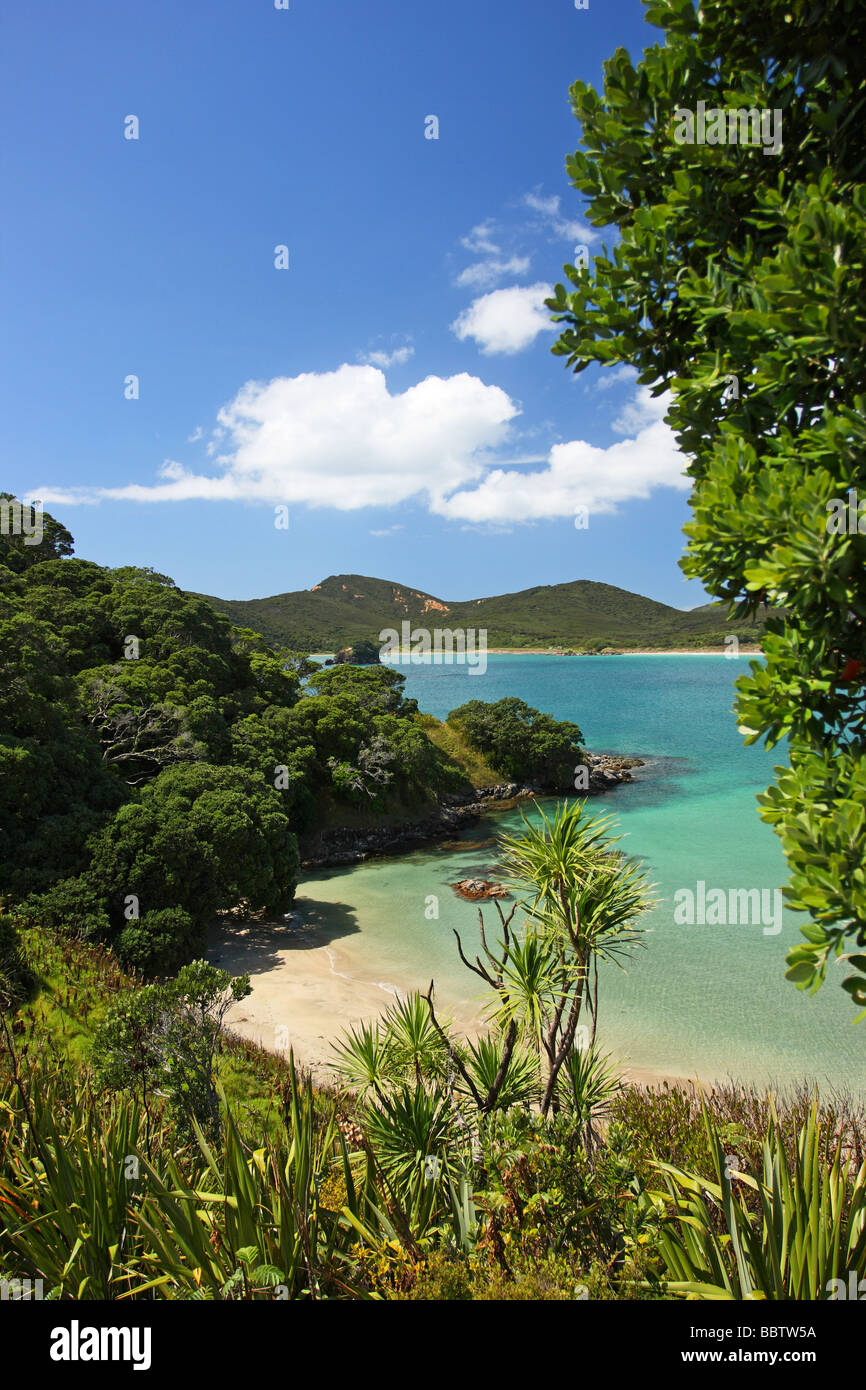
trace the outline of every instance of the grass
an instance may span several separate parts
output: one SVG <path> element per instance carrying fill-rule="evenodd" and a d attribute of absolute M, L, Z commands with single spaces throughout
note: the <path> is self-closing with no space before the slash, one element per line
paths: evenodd
<path fill-rule="evenodd" d="M 437 797 L 431 796 L 414 800 L 398 799 L 389 793 L 386 803 L 352 804 L 334 798 L 322 797 L 317 808 L 316 828 L 301 837 L 302 856 L 307 857 L 314 852 L 321 832 L 340 830 L 363 832 L 367 830 L 403 826 L 409 821 L 420 821 L 434 815 L 440 807 Z M 442 790 L 455 791 L 497 785 L 508 779 L 494 769 L 479 752 L 473 749 L 457 729 L 429 714 L 421 713 L 415 716 L 415 721 L 451 763 L 450 780 Z"/>
<path fill-rule="evenodd" d="M 34 1058 L 52 1056 L 57 1062 L 68 1061 L 76 1071 L 87 1069 L 95 1034 L 111 1003 L 120 994 L 141 984 L 134 973 L 125 971 L 107 948 L 33 928 L 22 932 L 23 952 L 38 981 L 34 998 L 21 1006 L 11 1024 L 17 1052 L 23 1064 Z M 287 1061 L 247 1040 L 226 1033 L 218 1060 L 218 1075 L 227 1099 L 247 1134 L 260 1138 L 277 1135 L 291 1075 Z M 316 1100 L 325 1108 L 333 1097 L 328 1091 L 316 1091 Z"/>
<path fill-rule="evenodd" d="M 430 739 L 459 769 L 473 787 L 482 787 L 495 785 L 506 779 L 487 762 L 482 755 L 471 747 L 464 737 L 455 727 L 428 714 L 421 714 L 416 717 Z"/>
<path fill-rule="evenodd" d="M 760 1166 L 763 1140 L 772 1117 L 769 1094 L 733 1080 L 704 1090 L 665 1083 L 648 1088 L 625 1086 L 610 1105 L 610 1119 L 635 1139 L 642 1158 L 638 1166 L 641 1176 L 648 1178 L 653 1160 L 663 1160 L 680 1168 L 709 1172 L 712 1167 L 712 1151 L 702 1119 L 702 1103 L 706 1107 L 729 1156 L 753 1172 Z M 845 1158 L 850 1157 L 857 1168 L 866 1158 L 866 1106 L 862 1096 L 840 1091 L 822 1093 L 818 1113 L 824 1136 L 823 1158 L 829 1162 L 838 1142 Z M 787 1088 L 775 1089 L 773 1097 L 789 1159 L 796 1155 L 798 1132 L 809 1116 L 816 1091 L 805 1081 Z"/>
<path fill-rule="evenodd" d="M 22 946 L 28 963 L 36 976 L 37 984 L 35 996 L 20 1008 L 13 1028 L 27 1046 L 42 1046 L 47 1039 L 74 1064 L 87 1062 L 96 1031 L 114 997 L 135 985 L 134 977 L 124 972 L 114 957 L 105 948 L 86 945 L 71 938 L 55 937 L 40 929 L 32 928 L 22 932 Z"/>

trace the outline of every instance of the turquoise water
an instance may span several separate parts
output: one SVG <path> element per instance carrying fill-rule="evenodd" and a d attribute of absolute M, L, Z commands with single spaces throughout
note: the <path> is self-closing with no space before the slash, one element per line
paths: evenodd
<path fill-rule="evenodd" d="M 866 1055 L 866 1026 L 851 1027 L 854 1011 L 832 976 L 814 999 L 803 996 L 783 980 L 786 947 L 799 938 L 800 915 L 784 910 L 779 934 L 765 934 L 762 921 L 741 925 L 676 925 L 673 896 L 681 888 L 762 889 L 772 891 L 785 883 L 785 862 L 775 834 L 758 817 L 755 796 L 769 784 L 779 752 L 743 746 L 732 710 L 734 678 L 747 669 L 747 660 L 708 656 L 633 656 L 582 658 L 489 656 L 486 674 L 471 676 L 466 668 L 406 666 L 406 693 L 439 718 L 472 697 L 490 701 L 512 694 L 551 714 L 578 722 L 589 748 L 637 755 L 647 760 L 636 782 L 590 804 L 616 813 L 627 852 L 643 859 L 660 902 L 644 919 L 650 930 L 624 972 L 607 967 L 601 979 L 600 1036 L 603 1044 L 631 1066 L 670 1074 L 787 1083 L 804 1078 L 861 1089 Z M 455 895 L 450 885 L 467 875 L 496 876 L 496 830 L 520 824 L 518 814 L 511 813 L 485 821 L 450 845 L 305 878 L 299 901 L 308 919 L 324 928 L 339 957 L 340 968 L 389 988 L 423 988 L 435 977 L 437 996 L 460 1025 L 478 1016 L 482 986 L 458 961 L 452 927 L 473 942 L 478 909 Z M 429 918 L 431 896 L 438 899 L 439 919 Z M 484 919 L 495 921 L 490 903 Z"/>

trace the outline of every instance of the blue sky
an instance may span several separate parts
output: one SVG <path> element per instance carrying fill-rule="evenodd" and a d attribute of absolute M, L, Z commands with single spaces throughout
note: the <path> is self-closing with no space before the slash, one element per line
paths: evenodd
<path fill-rule="evenodd" d="M 600 83 L 602 61 L 623 44 L 635 58 L 655 38 L 638 1 L 508 0 L 292 0 L 287 11 L 266 0 L 149 0 L 145 6 L 91 0 L 84 6 L 15 4 L 5 18 L 6 79 L 0 102 L 4 199 L 2 417 L 3 487 L 40 498 L 75 534 L 77 553 L 102 563 L 151 565 L 191 589 L 242 599 L 312 586 L 330 573 L 363 572 L 457 599 L 582 578 L 612 582 L 685 608 L 704 600 L 676 567 L 688 512 L 680 459 L 658 411 L 623 368 L 572 376 L 549 350 L 555 335 L 540 302 L 581 243 L 600 250 L 604 235 L 587 230 L 563 163 L 580 138 L 567 90 L 577 77 Z M 139 118 L 138 140 L 123 137 L 128 116 Z M 275 267 L 278 246 L 288 247 L 288 270 Z M 128 377 L 138 377 L 138 399 L 126 398 Z M 288 507 L 288 529 L 274 525 L 280 507 Z M 588 527 L 574 526 L 579 507 L 587 507 Z"/>

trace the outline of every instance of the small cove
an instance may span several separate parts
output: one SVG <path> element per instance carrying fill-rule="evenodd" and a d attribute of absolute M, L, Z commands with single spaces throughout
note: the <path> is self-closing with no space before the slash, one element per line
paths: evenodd
<path fill-rule="evenodd" d="M 823 990 L 810 1000 L 784 980 L 784 956 L 806 918 L 785 909 L 779 934 L 766 933 L 761 925 L 676 925 L 673 894 L 683 888 L 776 890 L 786 882 L 785 859 L 773 831 L 759 819 L 755 796 L 769 784 L 781 751 L 743 746 L 732 710 L 734 677 L 748 669 L 746 661 L 713 656 L 630 656 L 583 658 L 490 655 L 486 674 L 473 677 L 457 666 L 405 666 L 406 694 L 439 718 L 470 698 L 492 701 L 512 694 L 556 717 L 576 720 L 592 750 L 634 754 L 647 760 L 635 783 L 590 803 L 593 810 L 615 813 L 627 852 L 642 857 L 660 903 L 644 919 L 649 930 L 625 972 L 606 967 L 601 981 L 600 1042 L 632 1067 L 659 1073 L 789 1084 L 807 1077 L 823 1087 L 863 1088 L 866 1030 L 850 1026 L 855 1011 L 837 985 L 832 968 Z M 477 908 L 458 897 L 450 886 L 460 878 L 496 876 L 496 832 L 521 824 L 518 811 L 489 817 L 454 841 L 405 855 L 311 874 L 300 884 L 298 904 L 303 921 L 326 932 L 340 970 L 381 988 L 383 1007 L 394 989 L 426 988 L 433 977 L 441 1007 L 465 1027 L 478 1019 L 482 998 L 477 980 L 458 961 L 453 929 L 470 945 L 477 935 Z M 492 934 L 496 910 L 491 902 L 483 908 Z M 438 919 L 429 915 L 432 899 L 438 900 Z"/>

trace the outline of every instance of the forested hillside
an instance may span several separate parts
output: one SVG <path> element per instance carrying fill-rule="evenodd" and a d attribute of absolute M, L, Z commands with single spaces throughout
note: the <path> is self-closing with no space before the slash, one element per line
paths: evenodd
<path fill-rule="evenodd" d="M 311 588 L 257 600 L 229 600 L 208 596 L 210 603 L 237 623 L 252 626 L 270 641 L 314 651 L 330 651 L 360 640 L 375 639 L 384 628 L 400 628 L 403 621 L 429 629 L 437 627 L 486 629 L 488 645 L 519 648 L 550 645 L 595 650 L 612 647 L 647 646 L 664 648 L 715 645 L 722 647 L 727 634 L 736 634 L 745 642 L 759 641 L 763 626 L 761 619 L 746 623 L 728 618 L 726 604 L 709 604 L 686 612 L 610 585 L 585 580 L 528 589 L 511 594 L 449 602 L 399 583 L 356 575 L 336 575 Z"/>
<path fill-rule="evenodd" d="M 390 816 L 426 806 L 442 791 L 466 785 L 462 771 L 431 742 L 417 718 L 417 705 L 402 696 L 403 677 L 383 667 L 321 670 L 299 653 L 272 650 L 251 630 L 236 630 L 203 599 L 184 594 L 166 575 L 130 567 L 110 570 L 71 555 L 72 537 L 48 516 L 42 545 L 30 546 L 20 537 L 4 537 L 0 583 L 0 893 L 28 920 L 110 944 L 125 963 L 147 971 L 173 969 L 203 948 L 206 923 L 221 908 L 285 912 L 292 904 L 299 869 L 298 836 L 354 807 L 374 819 L 387 805 Z"/>

